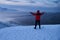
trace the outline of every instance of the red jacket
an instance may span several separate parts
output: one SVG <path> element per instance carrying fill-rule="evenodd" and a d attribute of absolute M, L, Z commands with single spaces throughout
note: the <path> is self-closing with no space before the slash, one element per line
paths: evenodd
<path fill-rule="evenodd" d="M 34 15 L 36 20 L 40 20 L 42 13 L 33 13 L 33 15 Z"/>

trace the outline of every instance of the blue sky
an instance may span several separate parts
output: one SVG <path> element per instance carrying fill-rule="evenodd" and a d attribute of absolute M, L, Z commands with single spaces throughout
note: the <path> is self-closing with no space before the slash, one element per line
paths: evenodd
<path fill-rule="evenodd" d="M 55 10 L 54 8 L 56 8 L 60 10 L 59 8 L 60 8 L 59 4 L 60 6 L 60 0 L 0 0 L 0 4 L 11 5 L 15 5 L 14 6 L 15 8 L 13 9 L 17 9 L 16 7 L 15 6 L 25 6 L 30 7 L 28 6 L 32 7 L 30 6 L 38 7 L 42 7 L 53 8 Z M 25 9 L 26 10 L 24 7 L 23 10 Z M 13 8 L 12 6 L 10 7 Z M 18 9 L 18 11 L 19 9 L 18 7 Z M 28 9 L 28 8 L 27 7 L 27 9 Z"/>

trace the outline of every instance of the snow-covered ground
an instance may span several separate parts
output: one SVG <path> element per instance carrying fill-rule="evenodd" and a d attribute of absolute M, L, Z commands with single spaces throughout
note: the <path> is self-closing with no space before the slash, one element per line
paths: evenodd
<path fill-rule="evenodd" d="M 37 29 L 33 29 L 34 26 L 21 26 L 11 27 L 0 29 L 0 40 L 60 40 L 60 25 L 41 25 L 42 28 L 40 30 L 37 26 Z"/>

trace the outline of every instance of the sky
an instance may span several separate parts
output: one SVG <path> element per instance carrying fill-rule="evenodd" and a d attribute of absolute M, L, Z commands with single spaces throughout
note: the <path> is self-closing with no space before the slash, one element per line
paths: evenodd
<path fill-rule="evenodd" d="M 26 6 L 30 7 L 28 6 L 40 7 L 46 7 L 50 8 L 55 8 L 55 7 L 59 9 L 60 8 L 59 4 L 60 6 L 60 0 L 0 0 L 0 4 L 10 5 L 19 6 Z M 18 9 L 19 11 L 19 8 Z M 25 10 L 26 10 L 26 9 L 25 8 Z M 54 10 L 55 10 L 56 9 L 54 9 Z"/>
<path fill-rule="evenodd" d="M 34 6 L 38 6 L 51 7 L 57 7 L 58 5 L 59 3 L 60 5 L 60 1 L 58 0 L 0 0 L 0 4 L 4 4 L 15 5 L 28 5 L 32 6 L 30 5 Z"/>
<path fill-rule="evenodd" d="M 10 16 L 12 11 L 12 15 L 14 13 L 20 13 L 21 11 L 28 12 L 34 12 L 32 11 L 36 12 L 36 10 L 39 10 L 43 12 L 55 12 L 53 13 L 57 12 L 60 12 L 60 0 L 0 0 L 0 20 L 4 20 L 3 19 L 5 20 L 4 18 L 6 17 L 2 14 L 7 12 L 10 13 Z M 6 20 L 11 20 L 11 18 L 9 19 L 8 17 Z M 4 13 L 1 13 L 2 12 Z"/>

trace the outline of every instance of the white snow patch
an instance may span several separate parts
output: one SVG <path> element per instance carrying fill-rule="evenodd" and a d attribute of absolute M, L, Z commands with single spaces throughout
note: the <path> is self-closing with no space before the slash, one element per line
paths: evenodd
<path fill-rule="evenodd" d="M 32 29 L 35 27 L 33 26 L 19 26 L 6 28 L 0 29 L 0 40 L 60 40 L 60 34 L 59 36 L 60 32 L 60 25 L 41 25 L 42 28 L 40 29 L 39 30 L 37 26 L 37 29 Z"/>

